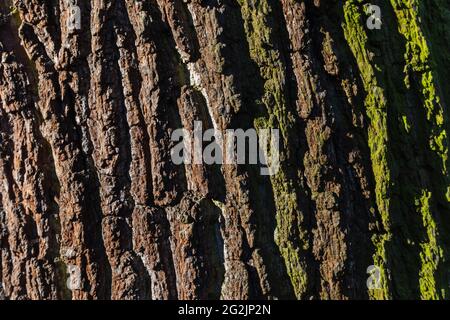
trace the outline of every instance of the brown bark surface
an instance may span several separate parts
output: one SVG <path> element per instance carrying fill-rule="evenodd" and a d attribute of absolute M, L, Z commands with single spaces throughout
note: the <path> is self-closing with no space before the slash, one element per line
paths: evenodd
<path fill-rule="evenodd" d="M 385 22 L 379 34 L 365 29 L 364 1 L 236 0 L 74 0 L 81 13 L 81 29 L 68 28 L 71 0 L 1 0 L 0 12 L 6 16 L 0 26 L 0 283 L 0 298 L 15 299 L 289 299 L 446 298 L 449 290 L 447 254 L 450 247 L 447 159 L 447 113 L 449 58 L 442 50 L 448 49 L 450 4 L 436 0 L 421 2 L 419 14 L 405 1 L 372 1 L 382 6 Z M 202 121 L 204 128 L 227 129 L 273 127 L 281 130 L 281 169 L 276 176 L 261 176 L 256 165 L 176 165 L 171 161 L 172 131 L 184 127 L 192 133 L 194 120 Z M 367 268 L 373 264 L 381 269 L 381 287 L 371 291 L 367 286 Z M 431 58 L 420 64 L 415 60 L 429 50 L 415 45 L 416 38 L 422 36 L 427 40 Z M 419 28 L 419 36 L 409 37 L 407 29 Z M 429 69 L 432 84 L 423 82 Z M 410 123 L 410 131 L 406 133 L 402 120 Z M 421 21 L 418 27 L 404 22 L 409 21 Z M 429 20 L 436 13 L 436 25 Z M 410 83 L 406 88 L 403 72 Z"/>

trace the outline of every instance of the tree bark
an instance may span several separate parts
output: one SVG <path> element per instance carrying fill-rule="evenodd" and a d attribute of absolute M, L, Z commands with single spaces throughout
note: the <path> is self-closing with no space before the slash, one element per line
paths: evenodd
<path fill-rule="evenodd" d="M 450 289 L 450 206 L 449 143 L 450 3 L 445 0 L 223 0 L 5 0 L 0 3 L 0 114 L 0 298 L 9 299 L 449 299 Z M 256 165 L 173 164 L 171 135 L 178 127 L 194 132 L 194 121 L 200 121 L 204 129 L 254 129 L 276 128 L 280 130 L 280 170 L 273 176 L 263 176 Z M 367 10 L 369 3 L 381 7 L 381 28 L 370 28 L 373 17 Z"/>

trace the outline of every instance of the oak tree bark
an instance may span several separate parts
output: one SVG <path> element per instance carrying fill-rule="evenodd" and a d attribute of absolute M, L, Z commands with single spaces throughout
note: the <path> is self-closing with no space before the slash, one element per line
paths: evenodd
<path fill-rule="evenodd" d="M 3 0 L 0 4 L 2 19 L 0 30 L 0 297 L 7 299 L 408 299 L 445 299 L 450 295 L 450 200 L 449 149 L 450 3 L 446 0 L 71 0 Z M 171 161 L 172 131 L 180 127 L 193 131 L 193 121 L 201 121 L 204 128 L 229 129 L 280 128 L 280 171 L 274 176 L 262 176 L 255 165 L 176 165 Z M 381 28 L 368 28 L 368 4 L 381 7 Z M 79 26 L 71 27 L 75 6 L 80 12 Z"/>

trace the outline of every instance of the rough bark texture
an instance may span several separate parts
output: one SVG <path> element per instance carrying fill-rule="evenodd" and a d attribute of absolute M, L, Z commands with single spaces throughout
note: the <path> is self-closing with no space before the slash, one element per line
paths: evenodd
<path fill-rule="evenodd" d="M 368 30 L 364 0 L 73 0 L 81 12 L 81 30 L 69 29 L 70 0 L 0 0 L 0 56 L 0 298 L 13 299 L 330 299 L 449 298 L 450 291 L 450 182 L 448 151 L 450 55 L 450 3 L 446 0 L 370 0 L 382 8 L 382 29 Z M 183 127 L 193 131 L 193 120 L 202 121 L 204 128 L 279 128 L 281 133 L 281 170 L 274 176 L 260 176 L 257 166 L 227 165 L 175 165 L 171 160 L 171 131 Z M 380 288 L 367 288 L 367 267 L 374 265 L 380 272 Z M 77 287 L 66 286 L 73 269 L 81 273 Z"/>

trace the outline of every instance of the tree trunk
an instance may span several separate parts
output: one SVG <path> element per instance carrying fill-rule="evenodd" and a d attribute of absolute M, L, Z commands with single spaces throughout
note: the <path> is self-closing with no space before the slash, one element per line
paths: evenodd
<path fill-rule="evenodd" d="M 0 142 L 0 298 L 9 299 L 445 299 L 450 295 L 450 200 L 449 149 L 450 101 L 450 3 L 446 0 L 371 0 L 372 7 L 365 0 L 3 0 L 0 4 Z M 173 132 L 181 127 L 193 134 L 199 122 L 204 130 L 212 128 L 221 133 L 229 129 L 279 129 L 280 169 L 270 176 L 261 174 L 261 166 L 250 164 L 173 163 Z"/>

